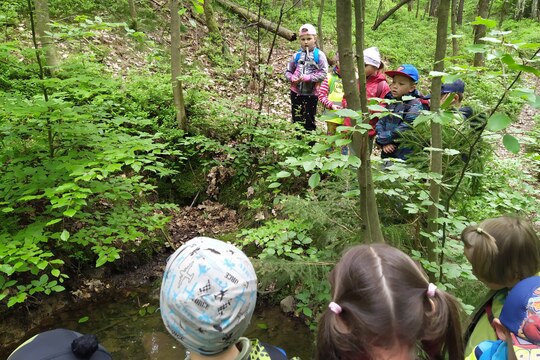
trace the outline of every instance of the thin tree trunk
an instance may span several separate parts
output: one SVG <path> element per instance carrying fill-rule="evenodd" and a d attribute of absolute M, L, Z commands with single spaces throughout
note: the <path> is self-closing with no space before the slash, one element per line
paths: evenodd
<path fill-rule="evenodd" d="M 45 60 L 47 73 L 53 77 L 58 64 L 56 48 L 52 39 L 48 36 L 46 32 L 50 32 L 50 28 L 49 24 L 50 22 L 48 6 L 48 0 L 34 0 L 36 19 L 35 25 L 41 47 L 45 50 Z"/>
<path fill-rule="evenodd" d="M 215 17 L 213 7 L 212 0 L 204 0 L 203 5 L 204 10 L 205 20 L 208 30 L 208 35 L 212 44 L 216 44 L 221 47 L 222 54 L 227 55 L 229 51 L 227 44 L 223 39 L 221 32 Z"/>
<path fill-rule="evenodd" d="M 517 0 L 515 14 L 515 18 L 516 20 L 520 20 L 523 17 L 526 5 L 526 0 Z"/>
<path fill-rule="evenodd" d="M 321 0 L 320 3 L 320 7 L 318 15 L 317 25 L 318 29 L 318 47 L 320 50 L 324 52 L 324 41 L 322 25 L 323 13 L 325 2 L 325 0 Z"/>
<path fill-rule="evenodd" d="M 185 132 L 187 132 L 187 121 L 183 93 L 182 83 L 178 78 L 181 74 L 181 55 L 180 50 L 181 40 L 180 29 L 179 4 L 178 0 L 170 0 L 171 32 L 171 63 L 172 87 L 176 112 L 176 118 L 178 123 L 178 127 Z"/>
<path fill-rule="evenodd" d="M 539 14 L 540 15 L 538 6 L 539 2 L 538 0 L 532 0 L 531 7 L 531 19 L 538 20 L 536 21 L 540 20 Z"/>
<path fill-rule="evenodd" d="M 290 30 L 282 26 L 276 26 L 275 23 L 263 18 L 259 19 L 258 15 L 253 13 L 246 9 L 238 5 L 226 0 L 215 0 L 219 3 L 228 8 L 237 14 L 265 29 L 272 32 L 276 32 L 280 36 L 290 41 L 296 40 L 297 36 L 296 32 Z"/>
<path fill-rule="evenodd" d="M 364 239 L 368 242 L 384 242 L 384 239 L 381 228 L 371 170 L 370 156 L 369 137 L 367 130 L 363 135 L 357 132 L 353 133 L 353 144 L 359 143 L 359 156 L 361 164 L 357 172 L 360 188 L 360 197 L 361 215 L 363 220 L 364 230 Z M 359 78 L 359 87 L 360 101 L 363 123 L 369 124 L 369 114 L 367 106 L 367 99 L 365 69 L 364 60 L 362 55 L 364 47 L 365 4 L 365 0 L 354 0 L 355 20 L 356 47 L 357 59 L 357 66 Z"/>
<path fill-rule="evenodd" d="M 486 33 L 486 26 L 481 24 L 474 26 L 474 44 L 478 44 L 482 43 L 481 38 L 485 37 Z M 477 14 L 484 19 L 488 17 L 489 5 L 489 0 L 479 0 L 478 5 Z M 484 65 L 485 61 L 483 53 L 477 52 L 479 53 L 475 53 L 473 65 L 479 67 Z"/>
<path fill-rule="evenodd" d="M 435 72 L 444 72 L 444 61 L 447 45 L 447 34 L 450 5 L 451 0 L 441 0 L 439 4 L 438 14 L 437 33 L 434 67 Z M 442 139 L 442 128 L 439 122 L 431 121 L 431 147 L 438 150 L 431 151 L 431 160 L 430 169 L 431 173 L 442 175 L 442 150 L 443 146 Z M 427 233 L 433 235 L 438 232 L 439 228 L 437 221 L 439 214 L 438 208 L 440 199 L 441 184 L 434 180 L 430 180 L 430 199 L 433 203 L 428 207 L 427 220 Z M 431 111 L 435 112 L 439 111 L 441 94 L 441 77 L 434 77 L 432 81 L 431 90 Z M 436 255 L 435 250 L 437 244 L 427 238 L 423 246 L 427 249 L 428 261 L 436 261 Z"/>
<path fill-rule="evenodd" d="M 457 15 L 457 24 L 461 26 L 463 21 L 464 2 L 464 0 L 459 0 L 458 10 Z"/>
<path fill-rule="evenodd" d="M 413 11 L 414 5 L 414 0 L 412 1 L 407 4 L 408 6 L 408 11 L 411 12 Z"/>
<path fill-rule="evenodd" d="M 452 56 L 455 57 L 458 55 L 459 51 L 458 44 L 456 36 L 457 32 L 457 0 L 452 0 L 451 3 L 451 32 L 453 36 L 452 37 Z"/>
<path fill-rule="evenodd" d="M 506 17 L 506 12 L 507 0 L 503 0 L 503 2 L 501 8 L 499 19 L 499 23 L 498 26 L 501 27 L 503 22 Z"/>
<path fill-rule="evenodd" d="M 138 25 L 137 22 L 137 11 L 135 3 L 135 0 L 128 0 L 128 3 L 131 21 L 130 26 L 131 29 L 137 30 Z"/>

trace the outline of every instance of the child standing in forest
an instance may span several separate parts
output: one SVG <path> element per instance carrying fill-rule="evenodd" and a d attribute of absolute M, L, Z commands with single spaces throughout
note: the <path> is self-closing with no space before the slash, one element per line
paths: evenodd
<path fill-rule="evenodd" d="M 290 94 L 292 109 L 292 122 L 301 122 L 306 130 L 316 130 L 315 118 L 318 99 L 318 92 L 320 84 L 327 76 L 328 66 L 326 55 L 316 47 L 317 35 L 314 25 L 308 24 L 303 24 L 299 30 L 299 37 L 301 49 L 294 54 L 288 64 L 285 74 L 286 78 L 291 83 L 290 90 Z"/>
<path fill-rule="evenodd" d="M 499 317 L 509 289 L 522 279 L 535 275 L 540 271 L 540 241 L 531 224 L 520 218 L 508 216 L 503 216 L 484 220 L 479 225 L 471 225 L 464 229 L 461 235 L 461 239 L 464 244 L 464 253 L 472 266 L 473 274 L 491 290 L 487 299 L 474 312 L 471 323 L 465 333 L 466 349 L 466 355 L 470 354 L 475 346 L 485 340 L 497 340 L 497 335 L 492 327 L 494 318 Z"/>
<path fill-rule="evenodd" d="M 428 359 L 463 359 L 463 345 L 460 324 L 460 306 L 455 298 L 428 281 L 427 275 L 412 259 L 400 250 L 385 244 L 356 245 L 344 254 L 330 274 L 330 283 L 332 291 L 332 301 L 319 322 L 316 359 L 321 360 L 366 359 L 416 359 L 418 355 L 423 355 Z"/>
<path fill-rule="evenodd" d="M 399 145 L 400 133 L 411 129 L 412 124 L 423 108 L 416 85 L 419 79 L 419 75 L 417 69 L 412 65 L 408 64 L 404 64 L 394 71 L 387 71 L 386 74 L 392 78 L 391 91 L 387 98 L 397 100 L 387 106 L 390 113 L 383 117 L 377 122 L 376 127 L 377 138 L 376 143 L 382 147 L 381 158 L 396 158 L 404 160 L 413 150 Z M 402 99 L 406 96 L 413 99 Z"/>
<path fill-rule="evenodd" d="M 162 319 L 169 333 L 185 347 L 189 353 L 185 360 L 202 360 L 206 359 L 219 360 L 244 360 L 253 359 L 286 360 L 286 354 L 282 349 L 256 340 L 251 341 L 243 336 L 251 320 L 255 308 L 257 292 L 257 277 L 251 262 L 243 252 L 232 245 L 218 240 L 204 237 L 197 237 L 183 244 L 168 260 L 163 277 L 160 296 L 160 307 Z"/>

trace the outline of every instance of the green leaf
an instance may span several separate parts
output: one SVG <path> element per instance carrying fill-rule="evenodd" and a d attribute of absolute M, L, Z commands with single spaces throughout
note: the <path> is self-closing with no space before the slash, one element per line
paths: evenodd
<path fill-rule="evenodd" d="M 283 178 L 290 177 L 291 173 L 286 171 L 281 171 L 275 176 L 278 178 Z"/>
<path fill-rule="evenodd" d="M 61 240 L 66 241 L 69 239 L 70 235 L 70 233 L 68 231 L 64 229 L 61 234 L 60 236 Z"/>
<path fill-rule="evenodd" d="M 14 211 L 14 208 L 10 207 L 5 207 L 7 208 L 4 208 L 3 207 L 2 212 L 7 213 Z"/>
<path fill-rule="evenodd" d="M 342 146 L 347 145 L 351 143 L 351 139 L 339 139 L 335 142 L 336 146 Z"/>
<path fill-rule="evenodd" d="M 54 219 L 48 222 L 47 222 L 45 226 L 49 226 L 57 223 L 63 220 L 61 219 L 63 218 L 56 218 L 58 219 Z"/>
<path fill-rule="evenodd" d="M 313 314 L 311 309 L 307 307 L 304 307 L 302 311 L 303 311 L 304 315 L 309 316 L 307 317 L 311 317 Z"/>
<path fill-rule="evenodd" d="M 486 127 L 488 130 L 496 132 L 504 129 L 510 125 L 512 121 L 506 114 L 502 113 L 494 113 L 488 120 L 487 126 Z"/>
<path fill-rule="evenodd" d="M 340 117 L 359 118 L 361 117 L 361 114 L 357 112 L 350 109 L 340 109 L 335 112 L 336 115 Z"/>
<path fill-rule="evenodd" d="M 471 22 L 472 25 L 484 25 L 488 28 L 492 28 L 496 26 L 497 24 L 497 22 L 493 20 L 485 19 L 479 16 L 477 16 L 475 20 L 476 21 Z"/>
<path fill-rule="evenodd" d="M 73 217 L 77 212 L 77 210 L 73 208 L 72 208 L 70 209 L 69 209 L 63 212 L 63 215 L 67 217 Z"/>
<path fill-rule="evenodd" d="M 52 269 L 51 272 L 52 275 L 56 277 L 59 277 L 60 275 L 60 270 L 58 269 Z"/>
<path fill-rule="evenodd" d="M 268 186 L 270 189 L 276 188 L 281 186 L 281 183 L 277 182 L 274 182 L 272 183 Z"/>
<path fill-rule="evenodd" d="M 89 317 L 87 316 L 83 316 L 85 317 L 81 317 L 78 321 L 78 323 L 82 324 L 83 323 L 87 322 L 89 319 Z"/>
<path fill-rule="evenodd" d="M 313 173 L 310 177 L 308 181 L 308 185 L 312 188 L 314 188 L 320 183 L 321 177 L 320 179 L 320 175 L 317 171 L 317 173 Z"/>
<path fill-rule="evenodd" d="M 269 328 L 267 324 L 265 323 L 257 323 L 257 327 L 260 329 L 267 330 Z"/>
<path fill-rule="evenodd" d="M 518 140 L 514 137 L 510 135 L 506 134 L 503 137 L 503 144 L 507 150 L 515 154 L 519 153 L 520 149 L 520 145 Z"/>

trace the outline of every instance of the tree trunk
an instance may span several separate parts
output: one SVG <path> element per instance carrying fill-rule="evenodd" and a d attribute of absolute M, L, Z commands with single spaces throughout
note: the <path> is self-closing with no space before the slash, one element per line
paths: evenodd
<path fill-rule="evenodd" d="M 478 44 L 483 43 L 480 39 L 486 36 L 486 25 L 474 25 L 474 44 Z M 485 19 L 488 17 L 489 5 L 489 0 L 479 0 L 478 4 L 477 15 Z M 484 66 L 485 61 L 483 53 L 475 53 L 473 65 L 477 67 Z"/>
<path fill-rule="evenodd" d="M 439 4 L 439 0 L 430 0 L 430 4 L 429 15 L 433 17 L 436 17 L 437 15 Z"/>
<path fill-rule="evenodd" d="M 532 0 L 531 7 L 531 19 L 538 20 L 536 21 L 540 20 L 539 3 L 539 1 L 537 0 Z"/>
<path fill-rule="evenodd" d="M 181 42 L 180 29 L 180 17 L 178 13 L 179 9 L 179 5 L 178 0 L 170 0 L 171 32 L 171 63 L 172 87 L 174 99 L 174 103 L 176 110 L 176 118 L 178 123 L 178 127 L 185 132 L 187 132 L 187 121 L 183 93 L 182 83 L 178 78 L 181 74 L 181 59 L 180 46 Z"/>
<path fill-rule="evenodd" d="M 522 19 L 524 15 L 526 4 L 526 0 L 517 0 L 516 5 L 515 15 L 515 19 L 518 20 Z"/>
<path fill-rule="evenodd" d="M 280 36 L 290 41 L 294 41 L 297 37 L 296 32 L 290 30 L 286 28 L 268 20 L 261 18 L 259 19 L 258 15 L 251 12 L 245 9 L 238 5 L 233 3 L 226 0 L 215 0 L 219 3 L 228 8 L 237 14 L 245 18 L 251 22 L 256 24 L 261 27 L 271 32 L 276 33 Z"/>
<path fill-rule="evenodd" d="M 360 187 L 360 197 L 361 215 L 363 220 L 364 234 L 365 241 L 370 242 L 384 242 L 384 238 L 382 233 L 372 175 L 371 170 L 369 138 L 367 130 L 364 134 L 353 133 L 353 143 L 359 143 L 360 152 L 357 152 L 361 161 L 360 167 L 357 171 L 357 175 Z M 359 87 L 360 101 L 363 123 L 369 124 L 370 115 L 368 110 L 367 101 L 365 67 L 363 56 L 362 57 L 365 42 L 364 37 L 365 33 L 364 29 L 365 21 L 365 0 L 354 0 L 355 20 L 356 49 L 357 59 L 357 66 L 359 78 Z"/>
<path fill-rule="evenodd" d="M 451 0 L 451 32 L 453 36 L 452 37 L 452 56 L 455 57 L 459 54 L 459 49 L 457 39 L 455 36 L 457 33 L 457 0 Z"/>
<path fill-rule="evenodd" d="M 461 26 L 463 21 L 464 2 L 464 0 L 459 0 L 459 2 L 457 14 L 457 24 Z"/>
<path fill-rule="evenodd" d="M 408 10 L 410 12 L 412 12 L 414 7 L 414 0 L 412 1 L 407 4 Z"/>
<path fill-rule="evenodd" d="M 48 6 L 48 0 L 34 0 L 35 11 L 36 15 L 36 29 L 41 47 L 45 50 L 45 57 L 46 69 L 49 75 L 54 76 L 55 71 L 58 64 L 57 52 L 53 40 L 45 32 L 50 32 L 50 28 L 49 24 L 50 22 Z"/>
<path fill-rule="evenodd" d="M 438 14 L 437 33 L 434 67 L 435 72 L 444 72 L 444 59 L 446 54 L 448 21 L 451 0 L 441 0 L 439 6 Z M 431 147 L 438 150 L 431 151 L 431 160 L 430 169 L 431 173 L 442 175 L 442 151 L 443 147 L 442 138 L 442 128 L 439 122 L 431 121 Z M 439 229 L 437 221 L 439 214 L 438 206 L 440 202 L 440 196 L 441 184 L 434 180 L 430 180 L 430 200 L 434 203 L 428 207 L 427 220 L 427 233 L 433 235 L 437 233 Z M 439 111 L 441 94 L 441 77 L 434 77 L 432 81 L 431 90 L 431 111 L 435 112 Z M 436 255 L 435 250 L 437 244 L 426 237 L 424 244 L 425 249 L 426 247 L 429 261 L 436 261 Z"/>
<path fill-rule="evenodd" d="M 223 39 L 221 32 L 215 17 L 212 2 L 212 0 L 204 0 L 203 4 L 206 26 L 207 24 L 209 38 L 212 44 L 215 44 L 221 47 L 221 52 L 225 55 L 229 53 L 229 50 L 227 44 Z"/>
<path fill-rule="evenodd" d="M 130 26 L 131 29 L 137 30 L 138 25 L 137 22 L 137 12 L 135 2 L 135 0 L 128 0 L 128 3 L 131 21 Z"/>
<path fill-rule="evenodd" d="M 501 28 L 503 22 L 506 17 L 506 12 L 507 0 L 503 0 L 503 2 L 501 6 L 501 10 L 499 16 L 499 25 L 498 23 L 499 28 Z"/>
<path fill-rule="evenodd" d="M 320 3 L 320 9 L 319 9 L 317 25 L 318 29 L 318 44 L 317 44 L 319 49 L 324 52 L 324 41 L 322 25 L 323 13 L 325 2 L 325 0 L 321 0 Z"/>
<path fill-rule="evenodd" d="M 355 72 L 354 53 L 352 46 L 352 7 L 351 0 L 336 0 L 337 30 L 337 37 L 339 58 L 344 90 L 344 95 L 350 108 L 357 111 L 361 111 L 362 105 L 360 98 Z M 358 171 L 358 177 L 361 193 L 361 210 L 364 238 L 368 242 L 384 242 L 378 219 L 378 214 L 372 182 L 370 170 L 368 143 L 363 138 L 365 136 L 354 131 L 352 147 L 355 153 L 359 154 L 360 158 L 368 158 L 366 162 L 362 161 L 361 167 Z M 361 71 L 360 78 L 363 79 L 363 85 L 361 82 L 360 88 L 363 93 L 365 111 L 367 112 L 367 106 L 365 90 L 365 78 L 364 67 L 357 69 Z M 360 20 L 360 28 L 356 28 L 357 36 L 362 43 L 359 47 L 363 46 L 363 22 Z M 363 10 L 363 4 L 356 7 Z M 363 62 L 363 57 L 359 56 L 359 61 Z M 355 122 L 353 118 L 353 126 Z"/>

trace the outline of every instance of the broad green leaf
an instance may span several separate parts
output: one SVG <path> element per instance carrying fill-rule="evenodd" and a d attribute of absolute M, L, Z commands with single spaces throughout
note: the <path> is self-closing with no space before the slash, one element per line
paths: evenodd
<path fill-rule="evenodd" d="M 430 71 L 429 74 L 430 77 L 443 77 L 448 75 L 448 74 L 444 72 L 434 71 Z"/>
<path fill-rule="evenodd" d="M 312 188 L 314 188 L 320 183 L 321 177 L 320 179 L 320 175 L 317 171 L 317 173 L 313 173 L 310 177 L 308 181 L 308 185 Z"/>
<path fill-rule="evenodd" d="M 69 239 L 70 235 L 70 233 L 68 231 L 64 229 L 61 234 L 60 236 L 61 240 L 66 241 Z"/>
<path fill-rule="evenodd" d="M 274 182 L 272 183 L 268 186 L 270 189 L 276 188 L 281 186 L 281 183 L 277 182 Z"/>
<path fill-rule="evenodd" d="M 514 137 L 510 135 L 506 134 L 503 137 L 503 144 L 507 150 L 515 154 L 519 153 L 520 149 L 520 145 L 518 140 Z"/>
<path fill-rule="evenodd" d="M 73 208 L 72 208 L 70 209 L 69 209 L 63 212 L 63 215 L 67 217 L 73 217 L 77 212 L 77 210 Z"/>
<path fill-rule="evenodd" d="M 83 323 L 87 322 L 89 319 L 89 317 L 87 316 L 83 316 L 85 317 L 81 317 L 78 321 L 78 323 L 82 324 Z"/>
<path fill-rule="evenodd" d="M 336 115 L 342 117 L 359 118 L 361 117 L 361 113 L 359 113 L 350 109 L 340 109 L 335 112 Z"/>
<path fill-rule="evenodd" d="M 489 130 L 494 132 L 502 130 L 506 128 L 510 125 L 512 121 L 506 114 L 502 113 L 494 113 L 488 120 L 488 122 L 486 128 Z"/>
<path fill-rule="evenodd" d="M 56 277 L 59 277 L 60 275 L 60 270 L 58 269 L 52 269 L 51 272 L 52 275 Z"/>
<path fill-rule="evenodd" d="M 47 222 L 45 226 L 49 226 L 57 223 L 63 220 L 60 218 L 56 218 L 58 219 L 54 219 L 48 222 Z"/>
<path fill-rule="evenodd" d="M 318 143 L 314 145 L 312 149 L 311 148 L 312 153 L 317 153 L 326 152 L 328 148 L 328 145 L 322 143 Z M 308 171 L 310 170 L 305 170 Z"/>
<path fill-rule="evenodd" d="M 290 176 L 292 174 L 289 172 L 285 171 L 281 171 L 275 176 L 278 178 L 285 178 Z"/>
<path fill-rule="evenodd" d="M 13 212 L 14 210 L 14 208 L 10 207 L 5 207 L 7 208 L 3 208 L 2 211 L 2 212 L 6 213 Z"/>
<path fill-rule="evenodd" d="M 479 16 L 477 16 L 475 20 L 476 21 L 471 22 L 472 25 L 484 25 L 489 28 L 493 28 L 496 27 L 497 23 L 496 21 L 488 19 L 485 19 Z"/>
<path fill-rule="evenodd" d="M 351 139 L 339 139 L 335 142 L 336 146 L 342 146 L 347 145 L 351 143 Z"/>

